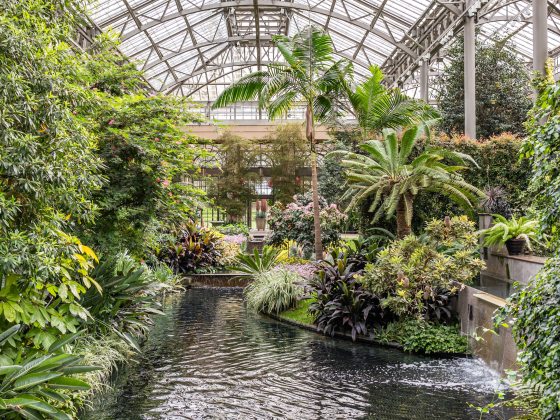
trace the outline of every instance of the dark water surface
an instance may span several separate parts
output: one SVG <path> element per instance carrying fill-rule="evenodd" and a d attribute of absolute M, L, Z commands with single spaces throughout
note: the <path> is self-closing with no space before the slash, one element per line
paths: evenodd
<path fill-rule="evenodd" d="M 490 401 L 499 381 L 498 376 L 480 362 L 472 359 L 438 359 L 406 354 L 396 350 L 332 339 L 245 311 L 240 288 L 196 288 L 188 291 L 167 308 L 168 317 L 159 317 L 140 360 L 119 377 L 115 391 L 106 395 L 89 415 L 90 419 L 270 419 L 274 418 L 303 419 L 474 419 L 480 416 L 466 404 L 482 405 Z"/>

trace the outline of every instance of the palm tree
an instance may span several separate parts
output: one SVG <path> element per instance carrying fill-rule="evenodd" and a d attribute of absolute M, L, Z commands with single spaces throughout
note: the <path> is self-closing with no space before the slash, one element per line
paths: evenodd
<path fill-rule="evenodd" d="M 438 118 L 439 114 L 434 108 L 422 101 L 417 100 L 406 95 L 398 89 L 387 89 L 382 83 L 384 76 L 379 66 L 370 66 L 371 75 L 366 81 L 347 91 L 347 95 L 351 106 L 349 110 L 356 118 L 362 132 L 362 140 L 366 140 L 386 128 L 396 129 L 410 126 Z"/>
<path fill-rule="evenodd" d="M 270 120 L 285 115 L 296 105 L 303 103 L 306 108 L 306 137 L 309 142 L 311 153 L 312 187 L 314 214 L 314 226 L 315 254 L 317 259 L 322 258 L 323 252 L 322 248 L 318 192 L 315 122 L 328 120 L 336 114 L 336 110 L 342 108 L 341 101 L 348 89 L 347 85 L 352 78 L 353 72 L 352 64 L 346 60 L 334 61 L 332 39 L 321 29 L 311 26 L 290 38 L 282 35 L 273 36 L 273 41 L 286 63 L 268 64 L 266 70 L 255 72 L 241 78 L 223 91 L 213 104 L 213 108 L 219 108 L 237 102 L 258 99 L 260 109 L 267 109 Z"/>
<path fill-rule="evenodd" d="M 411 225 L 413 213 L 413 203 L 416 196 L 421 190 L 441 193 L 449 197 L 463 208 L 472 210 L 472 204 L 484 195 L 482 191 L 466 182 L 458 172 L 465 168 L 466 160 L 476 164 L 470 156 L 456 152 L 438 148 L 426 147 L 414 160 L 410 157 L 417 139 L 425 126 L 417 124 L 403 133 L 400 143 L 394 130 L 388 129 L 383 131 L 384 141 L 374 140 L 363 143 L 359 147 L 367 154 L 361 154 L 344 151 L 332 152 L 342 157 L 342 164 L 345 170 L 349 186 L 345 197 L 351 199 L 348 209 L 369 197 L 373 197 L 373 201 L 369 208 L 369 212 L 375 212 L 372 223 L 377 222 L 384 213 L 387 219 L 396 213 L 397 227 L 397 236 L 401 238 L 411 233 Z M 458 165 L 451 166 L 444 163 L 444 158 Z"/>

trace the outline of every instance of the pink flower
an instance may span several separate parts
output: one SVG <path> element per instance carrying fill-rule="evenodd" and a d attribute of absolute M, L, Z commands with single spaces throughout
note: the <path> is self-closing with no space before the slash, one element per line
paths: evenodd
<path fill-rule="evenodd" d="M 157 137 L 155 138 L 154 139 L 155 142 L 159 142 L 161 140 Z"/>
<path fill-rule="evenodd" d="M 170 184 L 169 179 L 168 181 L 167 179 L 163 181 L 162 184 L 164 187 L 168 187 Z"/>
<path fill-rule="evenodd" d="M 113 125 L 114 123 L 114 119 L 112 119 L 108 121 L 108 125 Z"/>

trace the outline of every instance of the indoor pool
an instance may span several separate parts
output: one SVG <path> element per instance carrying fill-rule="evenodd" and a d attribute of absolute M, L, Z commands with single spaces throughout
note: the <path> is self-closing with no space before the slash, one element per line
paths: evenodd
<path fill-rule="evenodd" d="M 499 384 L 499 376 L 478 360 L 461 358 L 438 359 L 408 354 L 392 349 L 334 339 L 284 324 L 246 310 L 243 303 L 241 288 L 194 288 L 174 298 L 165 310 L 168 315 L 158 317 L 153 331 L 145 346 L 145 353 L 116 378 L 115 390 L 102 396 L 87 417 L 93 419 L 204 419 L 208 418 L 233 419 L 349 419 L 364 418 L 387 419 L 473 419 L 481 415 L 468 404 L 479 406 L 491 401 Z"/>

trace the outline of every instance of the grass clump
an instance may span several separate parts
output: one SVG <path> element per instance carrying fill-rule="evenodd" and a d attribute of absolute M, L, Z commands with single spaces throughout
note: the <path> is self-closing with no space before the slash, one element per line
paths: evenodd
<path fill-rule="evenodd" d="M 280 317 L 296 322 L 307 325 L 313 325 L 315 320 L 314 316 L 309 312 L 309 306 L 316 300 L 313 298 L 298 301 L 295 307 L 280 313 Z"/>
<path fill-rule="evenodd" d="M 245 288 L 245 297 L 249 308 L 268 314 L 277 314 L 295 306 L 299 298 L 303 293 L 303 289 L 301 285 L 302 278 L 292 271 L 281 268 L 275 268 L 275 269 L 256 274 L 254 276 L 254 281 Z"/>

